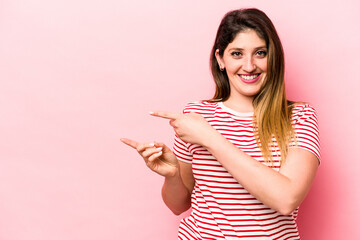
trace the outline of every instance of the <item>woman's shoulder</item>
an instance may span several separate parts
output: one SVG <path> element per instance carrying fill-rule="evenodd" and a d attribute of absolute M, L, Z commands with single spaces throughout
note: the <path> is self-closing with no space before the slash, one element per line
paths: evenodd
<path fill-rule="evenodd" d="M 308 112 L 316 112 L 315 108 L 309 103 L 305 102 L 297 102 L 293 103 L 292 107 L 292 111 L 293 113 Z"/>
<path fill-rule="evenodd" d="M 293 121 L 297 122 L 301 122 L 306 120 L 310 118 L 317 119 L 317 114 L 315 109 L 311 104 L 304 102 L 297 102 L 293 104 L 292 113 L 292 117 Z"/>

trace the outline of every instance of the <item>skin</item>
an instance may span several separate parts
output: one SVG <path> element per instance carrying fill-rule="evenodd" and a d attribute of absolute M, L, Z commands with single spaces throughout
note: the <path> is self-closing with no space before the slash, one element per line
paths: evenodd
<path fill-rule="evenodd" d="M 238 33 L 234 40 L 225 49 L 222 58 L 219 54 L 219 50 L 216 51 L 215 56 L 220 66 L 225 69 L 228 76 L 231 90 L 229 99 L 224 102 L 225 105 L 238 112 L 253 112 L 253 106 L 252 102 L 253 98 L 259 91 L 266 77 L 267 65 L 267 53 L 266 42 L 262 39 L 258 37 L 257 33 L 253 30 L 248 29 L 242 32 Z M 244 83 L 241 79 L 243 75 L 253 75 L 255 74 L 261 74 L 259 80 L 254 83 Z"/>
<path fill-rule="evenodd" d="M 178 215 L 190 208 L 191 204 L 191 193 L 194 186 L 194 181 L 192 173 L 191 164 L 184 163 L 178 160 L 169 148 L 164 143 L 140 143 L 126 138 L 122 138 L 121 141 L 131 147 L 137 150 L 138 152 L 143 158 L 147 166 L 153 171 L 161 175 L 165 178 L 162 190 L 162 197 L 165 203 L 174 214 Z"/>
<path fill-rule="evenodd" d="M 309 190 L 317 171 L 318 161 L 314 154 L 302 149 L 296 148 L 289 149 L 287 159 L 278 172 L 268 167 L 249 156 L 235 146 L 214 129 L 201 115 L 194 113 L 185 114 L 166 112 L 154 112 L 150 115 L 170 120 L 170 124 L 179 138 L 186 142 L 201 145 L 207 149 L 237 181 L 255 197 L 266 205 L 284 215 L 288 215 L 300 205 Z M 229 98 L 224 104 L 228 107 L 239 112 L 246 112 L 253 111 L 252 100 L 259 90 L 266 76 L 266 59 L 267 61 L 265 42 L 252 30 L 247 30 L 237 34 L 233 42 L 228 45 L 221 58 L 217 50 L 215 55 L 221 68 L 225 68 L 229 77 L 231 93 Z M 169 148 L 162 143 L 141 143 L 128 139 L 121 139 L 121 141 L 137 150 L 144 159 L 147 166 L 152 170 L 165 177 L 162 193 L 163 200 L 170 209 L 177 215 L 185 211 L 190 207 L 191 195 L 194 185 L 194 180 L 190 164 L 178 161 Z M 241 81 L 241 75 L 260 74 L 260 78 L 257 82 L 248 84 Z"/>

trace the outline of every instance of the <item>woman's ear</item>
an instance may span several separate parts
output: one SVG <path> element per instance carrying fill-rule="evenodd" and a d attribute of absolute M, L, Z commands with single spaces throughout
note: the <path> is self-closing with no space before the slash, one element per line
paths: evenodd
<path fill-rule="evenodd" d="M 215 54 L 216 59 L 218 63 L 220 69 L 222 72 L 225 68 L 225 64 L 222 58 L 219 53 L 219 49 L 216 49 Z"/>

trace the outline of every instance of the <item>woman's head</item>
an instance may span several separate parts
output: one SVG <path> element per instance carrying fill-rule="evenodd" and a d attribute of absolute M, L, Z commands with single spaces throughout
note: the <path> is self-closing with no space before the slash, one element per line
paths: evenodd
<path fill-rule="evenodd" d="M 279 147 L 282 161 L 286 158 L 289 140 L 292 138 L 294 133 L 291 122 L 291 114 L 293 103 L 286 99 L 284 79 L 284 56 L 281 43 L 274 26 L 265 13 L 257 9 L 250 8 L 231 11 L 224 16 L 218 29 L 214 45 L 211 54 L 210 61 L 211 69 L 216 85 L 216 91 L 211 101 L 225 101 L 229 99 L 231 91 L 237 91 L 240 95 L 245 96 L 237 90 L 241 88 L 245 89 L 246 83 L 241 78 L 245 68 L 239 67 L 238 73 L 235 68 L 225 70 L 221 65 L 226 62 L 224 57 L 225 51 L 230 44 L 243 45 L 247 41 L 245 49 L 255 49 L 253 52 L 257 54 L 256 46 L 250 45 L 255 41 L 248 41 L 251 32 L 259 46 L 265 45 L 266 56 L 262 60 L 267 60 L 265 65 L 259 57 L 254 65 L 253 72 L 249 75 L 244 74 L 243 78 L 252 79 L 256 82 L 257 74 L 263 75 L 264 79 L 258 80 L 261 84 L 256 88 L 252 85 L 252 91 L 246 91 L 253 94 L 251 98 L 254 110 L 254 126 L 255 136 L 259 146 L 263 153 L 265 159 L 272 160 L 270 147 L 275 144 Z M 276 144 L 272 141 L 273 136 L 276 139 Z M 264 65 L 261 67 L 255 65 L 260 63 Z M 236 73 L 239 77 L 236 83 Z M 249 86 L 254 83 L 250 81 Z M 237 87 L 234 87 L 234 80 Z M 238 66 L 244 66 L 240 64 Z"/>
<path fill-rule="evenodd" d="M 261 38 L 260 38 L 256 31 L 252 29 L 246 29 L 238 33 L 232 42 L 229 43 L 221 57 L 218 48 L 215 54 L 220 69 L 226 72 L 227 80 L 229 82 L 230 90 L 230 95 L 226 102 L 228 106 L 232 106 L 237 109 L 241 109 L 241 111 L 253 111 L 253 106 L 252 101 L 254 98 L 260 91 L 266 79 L 267 71 L 267 43 Z"/>
<path fill-rule="evenodd" d="M 226 72 L 221 70 L 218 62 L 215 56 L 217 52 L 219 57 L 223 57 L 225 50 L 229 44 L 233 42 L 237 35 L 242 32 L 253 30 L 257 33 L 258 37 L 264 40 L 267 48 L 267 77 L 260 92 L 268 89 L 271 87 L 279 88 L 283 84 L 284 66 L 284 57 L 281 43 L 274 26 L 269 18 L 261 10 L 250 8 L 252 9 L 241 9 L 232 11 L 226 14 L 222 20 L 218 29 L 214 45 L 212 50 L 210 59 L 211 69 L 216 85 L 216 91 L 213 100 L 218 101 L 224 101 L 228 99 L 230 95 L 230 88 L 228 76 Z"/>

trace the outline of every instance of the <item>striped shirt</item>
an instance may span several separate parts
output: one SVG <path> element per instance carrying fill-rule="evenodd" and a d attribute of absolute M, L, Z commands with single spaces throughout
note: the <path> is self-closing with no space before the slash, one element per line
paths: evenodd
<path fill-rule="evenodd" d="M 177 239 L 191 240 L 198 239 L 225 239 L 229 240 L 240 239 L 300 239 L 296 223 L 297 209 L 291 215 L 285 216 L 261 203 L 238 183 L 206 149 L 200 145 L 187 143 L 175 136 L 173 151 L 179 160 L 187 163 L 191 163 L 195 184 L 192 194 L 192 210 L 189 216 L 181 220 Z M 257 144 L 253 129 L 253 113 L 240 113 L 228 108 L 221 102 L 194 102 L 189 104 L 184 108 L 184 113 L 194 112 L 200 114 L 218 131 L 232 143 L 244 152 L 263 164 L 267 164 L 264 160 L 262 153 Z M 297 147 L 311 151 L 319 160 L 319 138 L 316 114 L 314 108 L 307 104 L 299 104 L 294 107 L 292 114 L 292 122 L 297 140 Z M 267 165 L 276 171 L 280 168 L 280 150 L 276 146 L 271 149 L 274 163 Z"/>

